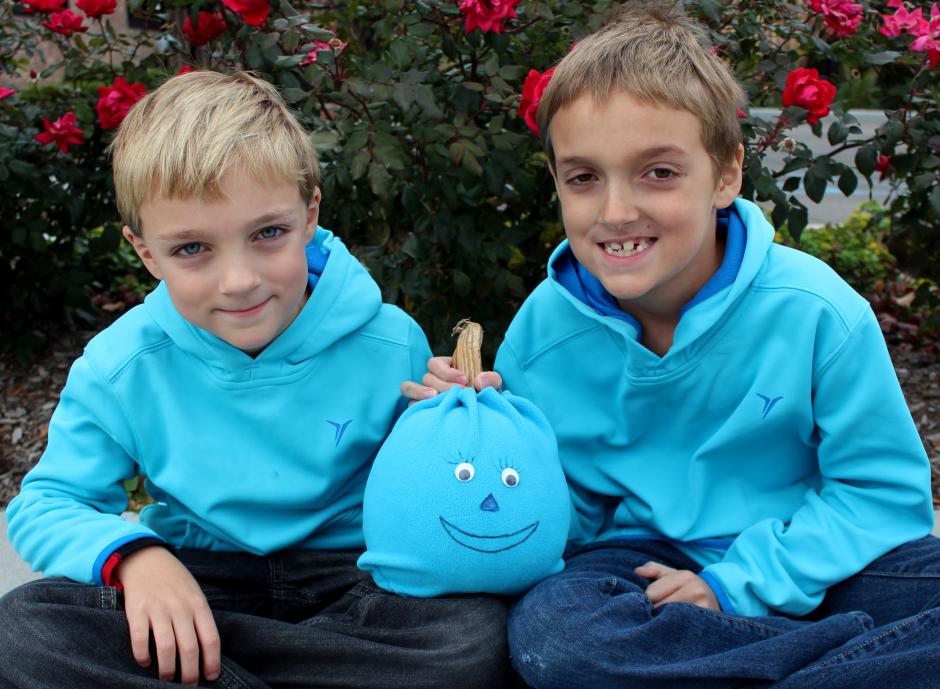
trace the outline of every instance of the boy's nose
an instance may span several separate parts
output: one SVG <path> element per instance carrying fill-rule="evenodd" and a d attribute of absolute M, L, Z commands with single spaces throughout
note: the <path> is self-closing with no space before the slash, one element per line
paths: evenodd
<path fill-rule="evenodd" d="M 496 512 L 500 509 L 497 502 L 491 492 L 484 500 L 480 505 L 480 509 L 484 511 Z"/>
<path fill-rule="evenodd" d="M 224 294 L 242 294 L 248 292 L 257 287 L 260 281 L 256 271 L 246 262 L 235 260 L 227 263 L 222 270 L 219 281 L 219 290 Z"/>
<path fill-rule="evenodd" d="M 611 184 L 605 196 L 598 220 L 600 224 L 615 232 L 619 231 L 624 226 L 638 219 L 639 213 L 631 190 L 625 186 Z"/>

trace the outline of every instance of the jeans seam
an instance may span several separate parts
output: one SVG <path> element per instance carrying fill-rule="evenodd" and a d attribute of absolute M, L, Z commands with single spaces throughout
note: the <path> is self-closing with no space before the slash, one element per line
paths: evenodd
<path fill-rule="evenodd" d="M 864 571 L 859 573 L 860 576 L 864 576 L 887 577 L 892 578 L 896 577 L 909 578 L 940 578 L 940 572 L 920 572 L 876 571 Z"/>
<path fill-rule="evenodd" d="M 250 689 L 250 686 L 246 683 L 234 673 L 223 665 L 221 668 L 220 675 L 216 682 L 228 689 Z"/>
<path fill-rule="evenodd" d="M 934 610 L 928 610 L 894 626 L 875 637 L 858 644 L 829 659 L 805 668 L 804 672 L 827 666 L 845 657 L 890 635 L 915 623 L 923 617 L 931 614 Z"/>
<path fill-rule="evenodd" d="M 685 605 L 700 610 L 704 610 L 708 613 L 729 622 L 736 623 L 742 623 L 753 628 L 772 632 L 778 636 L 783 631 L 772 626 L 753 621 L 743 616 L 730 615 L 726 613 L 683 602 L 671 603 L 674 605 Z"/>

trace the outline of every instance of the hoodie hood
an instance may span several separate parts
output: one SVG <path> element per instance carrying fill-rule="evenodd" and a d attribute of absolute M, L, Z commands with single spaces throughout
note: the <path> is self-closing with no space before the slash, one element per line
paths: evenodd
<path fill-rule="evenodd" d="M 670 353 L 679 351 L 714 326 L 745 291 L 760 269 L 774 237 L 774 231 L 757 205 L 738 198 L 730 208 L 718 211 L 717 230 L 725 233 L 727 238 L 722 264 L 712 277 L 682 309 Z M 580 312 L 595 320 L 600 319 L 626 339 L 635 342 L 642 338 L 642 328 L 634 317 L 620 308 L 616 300 L 597 279 L 578 262 L 570 248 L 569 242 L 565 240 L 554 251 L 548 262 L 548 278 L 553 287 Z"/>
<path fill-rule="evenodd" d="M 295 366 L 303 365 L 342 338 L 361 327 L 375 317 L 381 307 L 381 294 L 379 288 L 363 266 L 349 252 L 341 240 L 319 226 L 314 237 L 307 246 L 308 280 L 311 294 L 293 322 L 256 357 L 252 357 L 210 332 L 192 324 L 183 318 L 176 309 L 163 282 L 145 299 L 145 309 L 179 348 L 191 354 L 213 370 L 218 377 L 230 380 L 242 380 L 288 375 Z"/>

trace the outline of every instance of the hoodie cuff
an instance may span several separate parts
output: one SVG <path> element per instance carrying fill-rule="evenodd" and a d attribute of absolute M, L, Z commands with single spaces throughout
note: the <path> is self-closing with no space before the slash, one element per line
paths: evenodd
<path fill-rule="evenodd" d="M 698 574 L 712 590 L 723 612 L 737 614 L 725 589 L 717 577 L 709 572 L 703 571 Z"/>
<path fill-rule="evenodd" d="M 120 589 L 123 588 L 120 582 L 116 580 L 114 572 L 120 562 L 132 553 L 147 547 L 157 545 L 173 550 L 166 542 L 156 537 L 146 535 L 142 535 L 129 541 L 118 542 L 113 550 L 107 556 L 100 568 L 96 567 L 96 572 L 100 583 L 105 586 L 114 586 Z"/>

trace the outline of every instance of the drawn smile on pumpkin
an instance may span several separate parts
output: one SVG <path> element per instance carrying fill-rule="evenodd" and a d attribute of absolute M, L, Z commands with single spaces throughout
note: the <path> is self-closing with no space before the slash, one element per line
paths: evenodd
<path fill-rule="evenodd" d="M 479 552 L 494 553 L 505 551 L 515 547 L 527 540 L 536 530 L 539 525 L 538 521 L 511 533 L 498 535 L 485 535 L 473 534 L 458 527 L 444 518 L 439 517 L 445 532 L 456 542 L 465 547 Z"/>

